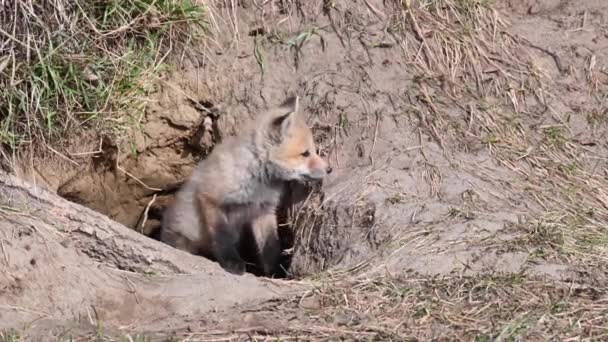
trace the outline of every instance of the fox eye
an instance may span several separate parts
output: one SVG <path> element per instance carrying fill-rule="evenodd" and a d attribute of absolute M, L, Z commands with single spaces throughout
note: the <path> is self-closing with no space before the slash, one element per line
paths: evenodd
<path fill-rule="evenodd" d="M 306 152 L 301 153 L 301 156 L 305 157 L 309 157 L 310 155 L 310 151 L 308 150 L 304 151 Z"/>

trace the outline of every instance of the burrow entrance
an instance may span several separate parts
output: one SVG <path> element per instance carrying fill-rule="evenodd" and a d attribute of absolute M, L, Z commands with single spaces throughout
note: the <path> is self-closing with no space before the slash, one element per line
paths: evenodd
<path fill-rule="evenodd" d="M 93 156 L 90 162 L 71 178 L 58 187 L 57 193 L 64 198 L 102 213 L 119 222 L 153 239 L 160 240 L 161 223 L 164 210 L 168 206 L 183 183 L 190 175 L 196 164 L 212 151 L 213 147 L 224 138 L 238 132 L 236 123 L 245 120 L 236 120 L 230 113 L 224 112 L 207 99 L 195 102 L 189 101 L 178 108 L 180 115 L 163 115 L 166 111 L 151 107 L 148 113 L 146 122 L 140 136 L 135 137 L 135 152 L 125 153 L 108 139 L 102 141 L 99 153 Z M 279 223 L 279 236 L 283 253 L 280 264 L 284 273 L 275 276 L 281 278 L 292 278 L 290 271 L 295 238 L 292 220 L 301 202 L 314 191 L 315 186 L 292 183 L 288 185 L 277 214 Z M 247 271 L 261 277 L 261 271 L 254 266 L 255 251 L 243 244 L 241 251 L 244 258 L 248 263 Z M 320 146 L 326 137 L 322 129 L 316 131 Z"/>

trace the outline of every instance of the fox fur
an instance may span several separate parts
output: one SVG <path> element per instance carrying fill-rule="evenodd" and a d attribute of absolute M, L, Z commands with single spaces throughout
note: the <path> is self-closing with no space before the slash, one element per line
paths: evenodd
<path fill-rule="evenodd" d="M 276 211 L 283 190 L 288 181 L 303 182 L 322 179 L 332 170 L 317 153 L 311 130 L 298 112 L 298 97 L 290 97 L 281 105 L 268 111 L 256 119 L 239 135 L 229 138 L 216 146 L 209 156 L 198 164 L 191 176 L 179 190 L 173 203 L 166 210 L 162 221 L 161 241 L 180 249 L 215 260 L 227 271 L 236 274 L 244 274 L 245 262 L 239 251 L 239 244 L 254 245 L 257 252 L 258 262 L 266 275 L 270 276 L 278 272 L 281 249 L 278 237 Z M 242 241 L 248 237 L 253 236 L 253 241 Z M 250 229 L 251 234 L 246 234 L 246 229 Z"/>

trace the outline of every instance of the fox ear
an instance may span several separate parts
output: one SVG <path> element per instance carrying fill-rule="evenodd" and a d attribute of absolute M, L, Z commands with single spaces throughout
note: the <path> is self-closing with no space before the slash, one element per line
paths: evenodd
<path fill-rule="evenodd" d="M 286 99 L 279 107 L 284 110 L 290 112 L 297 113 L 299 109 L 299 98 L 296 94 L 295 96 L 291 96 Z"/>
<path fill-rule="evenodd" d="M 299 96 L 294 96 L 289 98 L 279 106 L 279 113 L 272 121 L 272 125 L 273 131 L 278 133 L 280 136 L 284 136 L 288 134 L 294 123 L 298 114 L 299 104 Z"/>

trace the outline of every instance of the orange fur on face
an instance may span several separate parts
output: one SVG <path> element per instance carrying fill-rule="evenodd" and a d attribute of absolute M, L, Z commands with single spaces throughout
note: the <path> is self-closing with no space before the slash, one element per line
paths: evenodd
<path fill-rule="evenodd" d="M 277 156 L 283 163 L 287 167 L 294 169 L 305 169 L 311 172 L 318 170 L 324 170 L 327 166 L 326 162 L 317 155 L 314 140 L 310 129 L 303 121 L 298 121 L 295 127 L 293 127 L 288 138 L 280 147 Z M 302 155 L 306 152 L 310 153 L 308 156 Z"/>
<path fill-rule="evenodd" d="M 294 168 L 301 164 L 305 159 L 301 154 L 312 147 L 312 134 L 306 127 L 302 127 L 302 125 L 298 125 L 298 127 L 293 127 L 289 135 L 282 145 L 280 145 L 277 156 L 286 166 Z"/>

